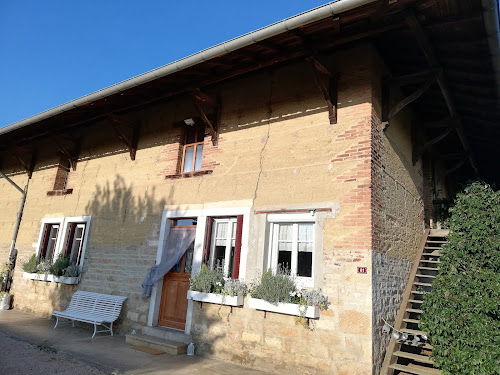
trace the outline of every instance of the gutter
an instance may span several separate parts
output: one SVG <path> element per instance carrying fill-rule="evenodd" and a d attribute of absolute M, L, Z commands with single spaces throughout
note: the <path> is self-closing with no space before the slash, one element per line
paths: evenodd
<path fill-rule="evenodd" d="M 488 44 L 491 56 L 492 65 L 494 69 L 497 92 L 497 97 L 500 98 L 500 44 L 499 9 L 498 0 L 481 0 L 481 4 L 483 9 L 483 20 L 487 37 Z"/>
<path fill-rule="evenodd" d="M 150 71 L 87 95 L 6 126 L 0 129 L 0 135 L 5 134 L 72 109 L 101 99 L 168 75 L 175 73 L 198 64 L 283 33 L 288 31 L 356 8 L 374 2 L 378 0 L 337 0 L 316 8 L 230 40 Z"/>
<path fill-rule="evenodd" d="M 8 261 L 12 261 L 15 256 L 15 245 L 19 229 L 26 200 L 28 187 L 28 182 L 24 189 L 22 189 L 13 181 L 0 170 L 0 177 L 5 179 L 15 188 L 22 194 L 20 205 L 18 210 L 17 217 L 14 229 L 13 237 L 11 243 L 8 257 Z"/>

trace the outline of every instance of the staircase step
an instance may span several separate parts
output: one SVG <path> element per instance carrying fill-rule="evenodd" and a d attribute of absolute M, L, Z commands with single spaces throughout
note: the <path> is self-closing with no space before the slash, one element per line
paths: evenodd
<path fill-rule="evenodd" d="M 426 243 L 439 243 L 444 244 L 448 242 L 445 240 L 427 240 Z"/>
<path fill-rule="evenodd" d="M 437 277 L 433 275 L 417 274 L 416 273 L 416 277 L 423 278 L 433 278 L 433 279 Z"/>
<path fill-rule="evenodd" d="M 431 229 L 429 235 L 429 237 L 446 237 L 449 233 L 449 229 Z"/>
<path fill-rule="evenodd" d="M 157 337 L 150 336 L 142 334 L 127 334 L 126 337 L 126 343 L 135 346 L 143 346 L 160 351 L 175 355 L 186 354 L 187 350 L 187 346 L 185 343 L 176 341 L 161 339 Z"/>
<path fill-rule="evenodd" d="M 406 340 L 408 341 L 399 341 L 400 344 L 419 348 L 420 349 L 426 349 L 432 352 L 433 346 L 427 343 L 424 343 L 421 341 L 417 343 L 419 344 L 415 345 L 414 346 L 411 340 Z"/>
<path fill-rule="evenodd" d="M 422 270 L 437 271 L 438 269 L 439 268 L 429 267 L 419 266 L 418 269 Z"/>
<path fill-rule="evenodd" d="M 425 286 L 430 287 L 433 285 L 429 283 L 415 282 L 414 281 L 413 285 L 421 286 Z"/>
<path fill-rule="evenodd" d="M 397 351 L 392 354 L 395 356 L 410 359 L 419 362 L 429 364 L 434 364 L 434 362 L 430 357 L 401 351 Z"/>
<path fill-rule="evenodd" d="M 441 261 L 427 260 L 421 259 L 420 262 L 423 263 L 430 263 L 437 264 L 441 263 Z"/>
<path fill-rule="evenodd" d="M 441 254 L 435 251 L 431 252 L 433 253 L 422 253 L 422 256 L 436 257 L 440 257 L 441 255 Z"/>
<path fill-rule="evenodd" d="M 423 300 L 417 300 L 411 299 L 413 300 L 409 300 L 408 302 L 413 303 L 421 303 L 419 304 L 423 303 Z"/>
<path fill-rule="evenodd" d="M 404 328 L 400 329 L 401 332 L 405 332 L 414 335 L 418 335 L 427 334 L 423 331 L 419 330 L 415 330 Z"/>
<path fill-rule="evenodd" d="M 389 367 L 395 370 L 397 370 L 405 372 L 410 374 L 421 375 L 439 375 L 443 373 L 441 371 L 436 369 L 419 366 L 411 365 L 413 366 L 408 366 L 397 364 L 393 364 L 389 365 Z"/>
<path fill-rule="evenodd" d="M 157 338 L 189 344 L 192 340 L 192 336 L 181 331 L 173 329 L 162 327 L 152 327 L 146 326 L 142 328 L 142 334 L 149 336 L 157 337 Z"/>
<path fill-rule="evenodd" d="M 428 293 L 424 291 L 412 290 L 411 293 L 417 295 L 424 295 Z"/>
<path fill-rule="evenodd" d="M 409 308 L 405 310 L 412 313 L 422 313 L 422 310 L 420 309 L 413 309 Z"/>
<path fill-rule="evenodd" d="M 407 323 L 409 323 L 420 324 L 420 320 L 414 319 L 404 318 L 403 321 Z"/>

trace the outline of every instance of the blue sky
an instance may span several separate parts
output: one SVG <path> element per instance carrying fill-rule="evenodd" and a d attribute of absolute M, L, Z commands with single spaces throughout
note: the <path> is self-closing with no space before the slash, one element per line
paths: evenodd
<path fill-rule="evenodd" d="M 163 1 L 133 0 L 109 1 L 104 0 L 66 1 L 2 0 L 0 7 L 0 127 L 10 124 L 110 85 L 153 69 L 219 43 L 321 5 L 328 1 L 273 0 L 235 1 Z"/>

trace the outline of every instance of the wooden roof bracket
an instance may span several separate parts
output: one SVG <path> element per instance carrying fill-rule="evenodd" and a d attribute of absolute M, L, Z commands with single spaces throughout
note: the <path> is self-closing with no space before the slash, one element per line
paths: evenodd
<path fill-rule="evenodd" d="M 323 96 L 328 108 L 330 125 L 337 124 L 337 101 L 338 77 L 334 75 L 323 65 L 312 56 L 305 59 L 311 64 L 311 66 L 315 81 L 317 85 Z M 328 90 L 324 82 L 326 78 L 329 81 Z"/>
<path fill-rule="evenodd" d="M 76 141 L 71 140 L 74 144 L 75 145 L 72 153 L 67 148 L 63 147 L 59 141 L 55 141 L 56 146 L 63 155 L 67 158 L 72 170 L 76 172 L 76 167 L 78 160 L 79 155 L 81 146 L 81 142 L 80 140 Z"/>
<path fill-rule="evenodd" d="M 122 119 L 115 115 L 108 115 L 108 119 L 112 124 L 115 131 L 118 137 L 126 146 L 128 148 L 131 160 L 134 161 L 136 157 L 136 152 L 137 152 L 140 129 L 141 124 L 140 121 L 137 121 L 132 124 L 132 133 L 131 137 L 127 137 L 121 130 L 118 126 L 128 121 Z"/>
<path fill-rule="evenodd" d="M 15 160 L 20 164 L 27 173 L 29 180 L 30 178 L 31 180 L 34 169 L 36 161 L 36 152 L 33 152 L 29 163 L 27 163 L 16 154 L 14 152 L 10 151 L 10 153 Z"/>
<path fill-rule="evenodd" d="M 469 157 L 469 155 L 468 154 L 464 154 L 466 155 L 457 163 L 452 167 L 446 170 L 444 174 L 446 176 L 447 176 L 454 172 L 464 165 L 467 161 Z"/>
<path fill-rule="evenodd" d="M 206 128 L 208 128 L 210 134 L 212 139 L 213 146 L 218 146 L 218 130 L 220 127 L 220 123 L 222 110 L 221 101 L 220 95 L 219 94 L 216 101 L 211 98 L 207 95 L 203 93 L 200 89 L 196 88 L 196 89 L 191 90 L 191 97 L 193 105 L 198 113 L 200 117 Z M 216 114 L 215 125 L 210 121 L 201 106 L 201 104 L 206 104 L 215 109 Z"/>
<path fill-rule="evenodd" d="M 424 94 L 436 80 L 437 76 L 435 75 L 427 79 L 428 80 L 424 84 L 411 94 L 403 99 L 394 106 L 389 112 L 387 116 L 389 122 L 394 116 L 411 103 L 417 99 Z"/>

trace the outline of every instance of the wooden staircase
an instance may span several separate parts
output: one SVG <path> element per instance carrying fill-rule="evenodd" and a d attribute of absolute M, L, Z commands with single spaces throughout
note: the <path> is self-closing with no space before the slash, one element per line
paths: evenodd
<path fill-rule="evenodd" d="M 423 296 L 432 290 L 432 283 L 438 272 L 440 260 L 440 253 L 442 246 L 446 241 L 448 230 L 427 230 L 417 256 L 418 261 L 413 265 L 403 299 L 394 324 L 395 329 L 409 335 L 409 340 L 391 338 L 386 354 L 380 375 L 437 375 L 443 372 L 433 367 L 434 362 L 431 357 L 432 347 L 427 340 L 422 340 L 415 344 L 412 340 L 414 334 L 419 335 L 425 334 L 419 327 Z"/>

